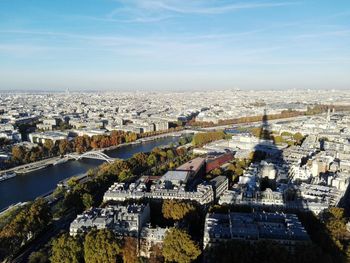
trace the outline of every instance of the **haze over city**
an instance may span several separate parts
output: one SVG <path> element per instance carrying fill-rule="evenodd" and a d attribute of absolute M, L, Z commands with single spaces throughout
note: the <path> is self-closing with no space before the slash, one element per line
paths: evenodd
<path fill-rule="evenodd" d="M 36 90 L 53 91 L 69 89 L 74 90 L 160 90 L 251 89 L 348 89 L 350 79 L 350 1 L 320 1 L 316 0 L 296 1 L 238 1 L 216 0 L 201 1 L 149 0 L 108 0 L 16 1 L 2 0 L 0 4 L 0 90 Z"/>

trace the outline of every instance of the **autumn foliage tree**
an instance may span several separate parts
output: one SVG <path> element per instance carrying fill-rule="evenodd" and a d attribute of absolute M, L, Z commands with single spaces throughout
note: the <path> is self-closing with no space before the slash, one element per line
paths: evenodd
<path fill-rule="evenodd" d="M 167 231 L 164 239 L 163 246 L 163 254 L 165 261 L 172 262 L 185 263 L 189 263 L 196 259 L 201 253 L 199 246 L 192 240 L 190 235 L 186 231 L 176 228 L 172 228 Z"/>
<path fill-rule="evenodd" d="M 341 250 L 345 248 L 344 244 L 345 242 L 347 230 L 346 229 L 346 222 L 344 208 L 332 207 L 323 212 L 323 217 L 326 228 L 328 231 L 335 245 Z"/>
<path fill-rule="evenodd" d="M 164 218 L 169 219 L 176 220 L 180 220 L 196 210 L 195 206 L 189 202 L 176 200 L 168 199 L 164 201 L 162 207 L 162 213 Z"/>
<path fill-rule="evenodd" d="M 1 229 L 0 234 L 0 259 L 15 253 L 24 245 L 29 241 L 33 239 L 38 236 L 41 232 L 45 230 L 52 218 L 51 212 L 49 207 L 47 203 L 44 199 L 39 198 L 31 204 L 24 207 L 5 227 Z"/>
<path fill-rule="evenodd" d="M 225 138 L 225 133 L 222 131 L 214 131 L 216 132 L 212 132 L 198 133 L 193 136 L 192 143 L 195 146 L 201 146 L 208 143 Z"/>
<path fill-rule="evenodd" d="M 94 263 L 98 263 L 102 262 L 107 263 L 115 263 L 118 257 L 121 253 L 121 248 L 119 242 L 115 236 L 114 233 L 107 229 L 103 229 L 99 230 L 93 229 L 86 235 L 84 243 L 84 256 L 85 262 Z"/>
<path fill-rule="evenodd" d="M 138 246 L 137 242 L 138 242 L 136 238 L 130 237 L 126 237 L 124 240 L 124 244 L 122 250 L 123 258 L 123 262 L 126 263 L 138 263 L 139 261 L 137 253 L 137 246 Z"/>
<path fill-rule="evenodd" d="M 163 217 L 167 219 L 178 220 L 180 220 L 190 213 L 196 210 L 195 206 L 189 202 L 176 200 L 171 199 L 167 199 L 163 201 L 162 209 Z"/>
<path fill-rule="evenodd" d="M 23 162 L 26 152 L 26 149 L 22 146 L 16 146 L 12 147 L 12 157 L 15 162 Z"/>
<path fill-rule="evenodd" d="M 50 259 L 51 263 L 78 263 L 83 261 L 83 248 L 82 244 L 79 239 L 72 237 L 68 234 L 67 233 L 55 238 L 52 242 L 52 255 Z"/>
<path fill-rule="evenodd" d="M 28 259 L 28 263 L 47 263 L 48 261 L 48 257 L 46 253 L 42 251 L 35 251 L 37 252 L 32 252 L 29 257 Z"/>

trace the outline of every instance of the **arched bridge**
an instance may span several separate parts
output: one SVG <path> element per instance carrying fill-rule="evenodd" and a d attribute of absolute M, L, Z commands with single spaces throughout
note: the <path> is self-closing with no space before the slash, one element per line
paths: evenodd
<path fill-rule="evenodd" d="M 74 158 L 72 159 L 79 160 L 85 158 L 91 159 L 95 159 L 105 161 L 109 163 L 110 163 L 116 160 L 116 159 L 110 157 L 101 151 L 89 151 L 91 152 L 87 152 L 80 155 L 78 154 L 67 154 L 68 158 Z"/>

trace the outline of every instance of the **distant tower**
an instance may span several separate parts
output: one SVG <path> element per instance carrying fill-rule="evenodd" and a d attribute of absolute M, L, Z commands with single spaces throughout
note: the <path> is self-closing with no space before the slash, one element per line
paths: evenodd
<path fill-rule="evenodd" d="M 70 92 L 69 91 L 69 87 L 68 89 L 67 87 L 65 92 L 67 97 L 69 96 Z"/>

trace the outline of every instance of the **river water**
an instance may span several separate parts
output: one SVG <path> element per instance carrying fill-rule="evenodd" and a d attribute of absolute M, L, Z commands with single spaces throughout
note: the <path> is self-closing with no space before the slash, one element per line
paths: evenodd
<path fill-rule="evenodd" d="M 39 196 L 44 194 L 55 188 L 58 182 L 69 177 L 70 177 L 84 173 L 91 168 L 101 165 L 102 161 L 89 159 L 83 159 L 78 161 L 71 161 L 54 166 L 49 167 L 23 175 L 17 175 L 16 177 L 0 182 L 0 210 L 12 204 L 20 202 L 32 200 Z M 149 152 L 155 147 L 169 144 L 178 141 L 179 137 L 167 137 L 140 144 L 123 146 L 116 149 L 106 152 L 107 155 L 113 158 L 127 159 L 137 152 Z"/>

